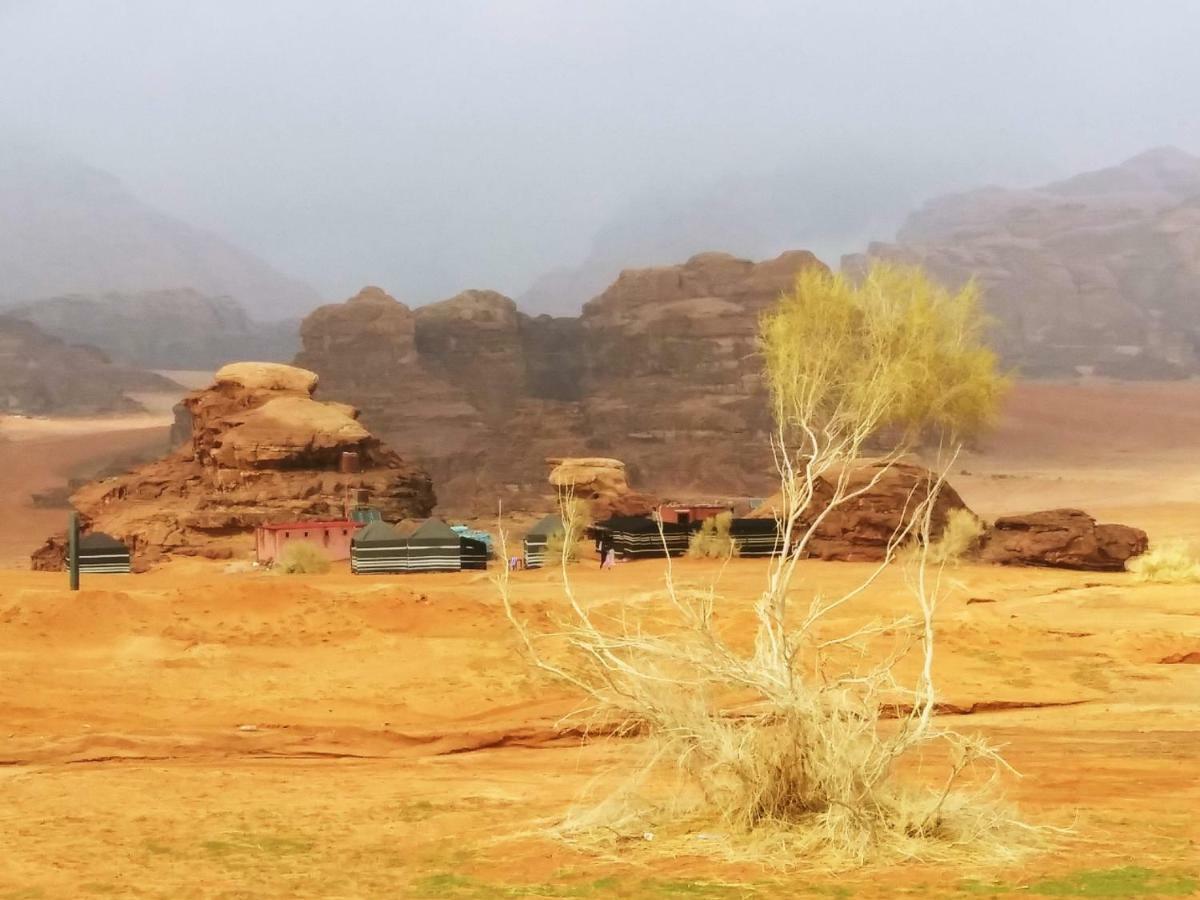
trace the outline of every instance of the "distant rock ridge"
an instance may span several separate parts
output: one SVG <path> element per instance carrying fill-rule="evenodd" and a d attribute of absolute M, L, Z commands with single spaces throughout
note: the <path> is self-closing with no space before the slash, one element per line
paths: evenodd
<path fill-rule="evenodd" d="M 0 314 L 0 413 L 32 415 L 82 415 L 139 411 L 144 407 L 129 395 L 138 392 L 166 392 L 179 390 L 179 386 L 161 375 L 112 362 L 105 353 L 94 347 L 67 343 L 44 332 L 31 322 Z"/>
<path fill-rule="evenodd" d="M 893 243 L 873 243 L 866 253 L 843 257 L 843 269 L 860 273 L 873 258 L 919 263 L 952 288 L 975 276 L 983 289 L 987 312 L 997 321 L 991 338 L 1004 358 L 1026 376 L 1055 376 L 1091 373 L 1126 378 L 1182 377 L 1200 373 L 1200 158 L 1170 147 L 1146 151 L 1118 165 L 1025 191 L 992 187 L 935 198 L 910 216 Z"/>
<path fill-rule="evenodd" d="M 492 291 L 465 291 L 444 301 L 412 309 L 372 286 L 345 302 L 321 307 L 303 320 L 297 364 L 321 374 L 321 396 L 354 404 L 370 429 L 410 450 L 435 479 L 443 504 L 458 512 L 492 513 L 498 500 L 519 507 L 546 503 L 545 457 L 615 456 L 626 461 L 633 480 L 654 490 L 714 490 L 724 493 L 761 493 L 770 485 L 769 416 L 756 353 L 757 319 L 806 267 L 823 266 L 810 252 L 796 251 L 759 263 L 720 253 L 702 253 L 677 266 L 627 270 L 575 318 L 525 315 L 510 298 Z"/>
<path fill-rule="evenodd" d="M 183 400 L 180 426 L 188 434 L 182 445 L 162 460 L 141 466 L 126 474 L 85 485 L 70 498 L 88 529 L 106 532 L 130 545 L 142 566 L 172 554 L 224 558 L 249 549 L 248 535 L 261 523 L 342 518 L 353 491 L 364 488 L 387 520 L 428 516 L 436 503 L 431 481 L 425 473 L 389 449 L 357 421 L 357 410 L 344 404 L 319 402 L 311 397 L 319 379 L 315 373 L 278 363 L 239 363 L 222 368 L 209 388 L 191 393 Z M 62 565 L 63 537 L 55 535 L 33 557 L 34 568 L 56 569 Z M 340 464 L 344 453 L 355 454 L 357 472 L 342 472 Z"/>
<path fill-rule="evenodd" d="M 228 296 L 209 297 L 189 288 L 131 293 L 79 294 L 47 298 L 11 307 L 4 313 L 35 323 L 39 328 L 70 343 L 88 344 L 100 348 L 115 361 L 153 369 L 215 370 L 226 363 L 252 357 L 269 361 L 290 361 L 299 347 L 299 320 L 263 323 L 251 319 L 239 302 Z"/>

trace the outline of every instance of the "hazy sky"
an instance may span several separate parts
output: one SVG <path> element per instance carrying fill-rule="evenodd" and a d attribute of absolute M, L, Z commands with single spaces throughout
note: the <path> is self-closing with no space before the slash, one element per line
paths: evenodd
<path fill-rule="evenodd" d="M 614 217 L 660 192 L 703 192 L 715 181 L 789 171 L 862 210 L 883 173 L 916 202 L 931 191 L 992 181 L 1022 185 L 1108 164 L 1153 145 L 1172 144 L 1200 153 L 1200 4 L 1194 0 L 912 0 L 761 0 L 492 0 L 127 0 L 0 0 L 0 139 L 35 140 L 119 175 L 142 199 L 240 243 L 336 299 L 374 282 L 411 301 L 434 299 L 467 287 L 492 287 L 517 295 L 541 272 L 583 259 L 594 235 Z"/>

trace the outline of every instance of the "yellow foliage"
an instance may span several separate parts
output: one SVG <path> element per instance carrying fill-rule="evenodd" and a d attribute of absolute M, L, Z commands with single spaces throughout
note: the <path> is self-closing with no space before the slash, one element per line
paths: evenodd
<path fill-rule="evenodd" d="M 761 347 L 778 423 L 786 429 L 899 429 L 911 439 L 930 429 L 955 438 L 974 432 L 991 421 L 1008 381 L 997 372 L 995 354 L 983 344 L 982 334 L 986 321 L 980 310 L 980 291 L 973 281 L 953 294 L 932 281 L 921 268 L 875 262 L 860 284 L 843 275 L 812 268 L 798 274 L 794 287 L 761 322 Z"/>
<path fill-rule="evenodd" d="M 960 560 L 977 546 L 986 529 L 985 524 L 969 510 L 964 508 L 956 508 L 949 512 L 944 530 L 938 540 L 929 546 L 928 555 L 928 562 L 935 565 L 956 565 Z"/>
<path fill-rule="evenodd" d="M 331 562 L 327 554 L 315 545 L 306 541 L 291 541 L 285 546 L 275 563 L 275 569 L 284 574 L 323 574 L 329 571 L 331 567 Z"/>
<path fill-rule="evenodd" d="M 692 534 L 689 538 L 687 556 L 691 558 L 706 558 L 725 559 L 738 556 L 739 548 L 737 543 L 731 536 L 732 512 L 724 512 L 702 521 L 700 530 Z"/>
<path fill-rule="evenodd" d="M 1142 581 L 1172 584 L 1200 582 L 1200 560 L 1187 543 L 1181 540 L 1169 540 L 1154 545 L 1144 554 L 1129 561 L 1125 567 Z"/>

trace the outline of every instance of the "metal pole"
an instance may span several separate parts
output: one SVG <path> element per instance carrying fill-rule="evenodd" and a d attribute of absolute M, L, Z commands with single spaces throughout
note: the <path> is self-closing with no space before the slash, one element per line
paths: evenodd
<path fill-rule="evenodd" d="M 69 590 L 78 592 L 80 579 L 78 554 L 79 550 L 79 518 L 77 512 L 71 512 L 69 519 L 68 540 Z"/>

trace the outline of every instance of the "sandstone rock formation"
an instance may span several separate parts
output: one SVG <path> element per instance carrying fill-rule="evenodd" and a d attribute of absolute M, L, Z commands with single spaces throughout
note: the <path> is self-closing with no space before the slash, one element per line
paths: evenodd
<path fill-rule="evenodd" d="M 633 516 L 648 515 L 659 504 L 654 498 L 632 489 L 628 483 L 625 464 L 619 460 L 610 458 L 584 457 L 546 460 L 552 467 L 549 477 L 549 482 L 559 497 L 579 499 L 589 503 L 593 521 L 598 521 L 614 516 Z"/>
<path fill-rule="evenodd" d="M 208 297 L 190 288 L 129 293 L 79 294 L 41 299 L 9 308 L 6 313 L 35 323 L 42 330 L 69 343 L 79 343 L 97 347 L 116 362 L 153 369 L 183 369 L 211 371 L 231 361 L 252 358 L 276 361 L 290 361 L 298 349 L 298 320 L 265 323 L 252 320 L 240 304 L 228 296 Z"/>
<path fill-rule="evenodd" d="M 364 423 L 377 434 L 409 447 L 437 482 L 444 507 L 459 512 L 490 512 L 499 498 L 510 508 L 545 505 L 544 458 L 562 456 L 614 456 L 626 461 L 633 480 L 656 490 L 680 492 L 761 493 L 771 484 L 767 433 L 769 417 L 755 353 L 758 315 L 789 287 L 800 269 L 822 265 L 808 252 L 791 252 L 760 264 L 723 254 L 700 254 L 682 265 L 626 271 L 576 319 L 523 315 L 510 299 L 489 291 L 470 291 L 414 311 L 373 287 L 342 304 L 321 307 L 303 322 L 297 364 L 321 373 L 321 397 L 348 401 L 363 410 Z"/>
<path fill-rule="evenodd" d="M 105 354 L 93 347 L 70 345 L 43 332 L 32 323 L 7 316 L 0 316 L 0 412 L 33 415 L 61 414 L 74 415 L 139 411 L 142 406 L 128 395 L 133 392 L 175 391 L 180 389 L 174 382 L 154 373 L 112 363 Z"/>
<path fill-rule="evenodd" d="M 927 468 L 911 463 L 897 463 L 883 473 L 878 463 L 868 463 L 851 469 L 847 482 L 847 493 L 863 490 L 862 494 L 839 505 L 821 521 L 808 544 L 808 556 L 821 559 L 847 561 L 879 561 L 885 558 L 888 543 L 903 526 L 911 521 L 913 503 L 929 494 L 935 485 L 935 478 Z M 967 508 L 960 496 L 948 483 L 943 482 L 937 493 L 931 517 L 931 533 L 936 538 L 944 530 L 951 510 Z M 808 527 L 815 515 L 827 508 L 833 496 L 833 486 L 823 478 L 818 480 L 813 500 L 800 521 L 800 528 Z M 782 498 L 778 493 L 749 514 L 751 518 L 774 518 L 782 512 Z"/>
<path fill-rule="evenodd" d="M 1100 524 L 1085 512 L 1074 509 L 1055 509 L 998 519 L 984 536 L 981 553 L 984 560 L 995 563 L 1040 566 L 1103 571 L 1122 571 L 1127 560 L 1146 552 L 1148 545 L 1146 532 L 1129 526 L 1114 524 Z"/>
<path fill-rule="evenodd" d="M 251 363 L 230 365 L 217 373 L 213 386 L 186 396 L 181 421 L 188 426 L 189 440 L 164 459 L 85 486 L 70 498 L 88 529 L 104 531 L 130 544 L 137 562 L 144 566 L 172 553 L 225 558 L 250 549 L 249 535 L 259 523 L 343 517 L 352 490 L 364 488 L 387 520 L 428 516 L 436 502 L 429 477 L 388 449 L 357 421 L 355 411 L 343 404 L 322 404 L 310 396 L 318 383 L 316 374 L 281 364 Z M 56 537 L 33 556 L 34 568 L 61 567 L 62 539 Z M 344 453 L 356 454 L 359 471 L 349 475 L 338 470 Z"/>
<path fill-rule="evenodd" d="M 987 188 L 932 200 L 909 218 L 892 244 L 872 244 L 866 254 L 843 258 L 843 267 L 860 271 L 872 257 L 920 263 L 953 288 L 975 275 L 984 290 L 986 310 L 998 323 L 992 338 L 1005 359 L 1029 375 L 1056 375 L 1090 371 L 1118 377 L 1169 377 L 1200 372 L 1200 160 L 1179 150 L 1164 148 L 1145 152 L 1119 165 L 1029 190 Z"/>

